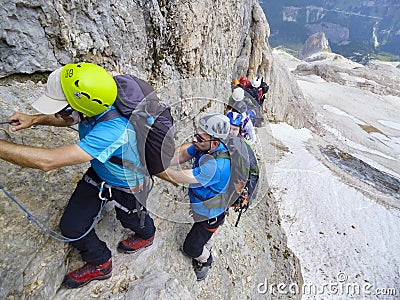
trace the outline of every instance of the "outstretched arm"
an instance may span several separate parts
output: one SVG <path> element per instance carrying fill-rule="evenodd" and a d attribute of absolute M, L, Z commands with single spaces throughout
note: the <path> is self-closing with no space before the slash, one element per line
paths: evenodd
<path fill-rule="evenodd" d="M 187 161 L 193 157 L 187 152 L 187 149 L 193 144 L 191 143 L 186 143 L 176 148 L 174 154 L 173 158 L 171 159 L 170 166 L 176 166 Z M 179 186 L 177 184 L 182 182 L 174 180 L 174 178 L 170 176 L 171 171 L 170 167 L 162 172 L 154 175 L 161 179 L 162 179 L 171 183 L 175 185 L 175 186 Z"/>
<path fill-rule="evenodd" d="M 182 170 L 176 170 L 169 168 L 164 171 L 164 172 L 168 179 L 167 181 L 177 184 L 188 184 L 199 183 L 198 180 L 194 177 L 192 169 Z"/>
<path fill-rule="evenodd" d="M 76 144 L 63 146 L 51 149 L 42 148 L 11 143 L 6 141 L 0 140 L 0 159 L 25 167 L 40 169 L 44 171 L 47 171 L 65 166 L 78 164 L 90 161 L 93 158 Z"/>
<path fill-rule="evenodd" d="M 34 115 L 30 115 L 18 112 L 15 113 L 6 119 L 10 121 L 14 120 L 16 121 L 11 123 L 11 131 L 17 131 L 23 129 L 28 128 L 34 125 L 44 125 L 62 127 L 69 126 L 74 124 L 76 120 L 72 117 L 65 118 L 59 118 L 54 115 L 48 115 L 42 114 Z"/>
<path fill-rule="evenodd" d="M 192 157 L 187 151 L 187 149 L 193 144 L 191 143 L 186 143 L 176 148 L 175 151 L 174 155 L 171 161 L 170 166 L 175 166 L 183 163 L 191 159 Z"/>

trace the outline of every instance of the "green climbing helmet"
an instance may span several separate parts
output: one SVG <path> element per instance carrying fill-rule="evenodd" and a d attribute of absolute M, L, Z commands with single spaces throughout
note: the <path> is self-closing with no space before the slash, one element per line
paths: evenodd
<path fill-rule="evenodd" d="M 78 63 L 76 64 L 67 64 L 62 68 L 61 77 L 61 83 L 63 91 L 69 104 L 73 109 L 82 113 L 89 117 L 90 117 L 100 114 L 109 108 L 114 102 L 117 96 L 117 86 L 115 81 L 111 75 L 103 68 L 97 65 L 90 63 Z"/>

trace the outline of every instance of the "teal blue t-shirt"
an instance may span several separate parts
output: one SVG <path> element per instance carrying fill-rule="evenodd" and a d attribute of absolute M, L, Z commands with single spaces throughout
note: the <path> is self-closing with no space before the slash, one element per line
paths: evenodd
<path fill-rule="evenodd" d="M 116 108 L 112 107 L 105 112 L 94 117 L 89 121 L 81 121 L 79 124 L 79 131 L 80 141 L 76 144 L 95 159 L 90 161 L 93 168 L 99 177 L 110 185 L 124 187 L 134 187 L 143 183 L 144 179 L 144 175 L 133 170 L 125 168 L 121 166 L 108 161 L 110 157 L 115 156 L 131 161 L 135 167 L 142 167 L 137 149 L 136 136 L 133 126 L 129 123 L 128 119 L 122 116 L 109 120 L 100 122 L 96 124 L 96 121 L 107 112 Z"/>
<path fill-rule="evenodd" d="M 190 184 L 189 189 L 190 187 L 192 193 L 188 193 L 194 212 L 209 218 L 214 218 L 224 213 L 225 207 L 219 208 L 209 208 L 205 207 L 201 198 L 205 199 L 209 199 L 219 194 L 227 191 L 230 174 L 230 160 L 226 158 L 212 159 L 208 159 L 203 164 L 203 160 L 207 155 L 204 153 L 197 152 L 193 144 L 187 150 L 188 154 L 195 158 L 192 171 L 194 176 L 199 182 L 198 184 Z M 223 150 L 227 150 L 227 149 L 221 142 L 215 151 Z M 199 198 L 195 197 L 197 194 Z"/>

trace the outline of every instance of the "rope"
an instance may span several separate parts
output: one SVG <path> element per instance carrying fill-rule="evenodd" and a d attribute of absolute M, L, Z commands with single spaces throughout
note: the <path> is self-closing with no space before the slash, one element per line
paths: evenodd
<path fill-rule="evenodd" d="M 71 129 L 78 132 L 78 129 L 75 128 L 71 126 L 66 127 L 69 129 Z"/>
<path fill-rule="evenodd" d="M 102 200 L 99 212 L 97 214 L 93 219 L 93 222 L 88 230 L 81 236 L 77 238 L 70 238 L 66 237 L 59 233 L 53 230 L 44 223 L 39 220 L 34 216 L 20 203 L 8 192 L 7 192 L 2 184 L 0 184 L 0 188 L 5 194 L 9 199 L 16 203 L 19 208 L 26 213 L 28 220 L 36 224 L 43 233 L 51 238 L 60 242 L 72 242 L 77 241 L 83 238 L 89 234 L 93 229 L 101 215 L 101 213 L 106 204 L 107 200 Z"/>

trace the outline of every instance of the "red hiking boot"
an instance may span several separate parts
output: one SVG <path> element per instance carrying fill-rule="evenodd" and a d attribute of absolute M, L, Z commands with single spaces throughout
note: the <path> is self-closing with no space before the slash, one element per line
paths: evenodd
<path fill-rule="evenodd" d="M 94 266 L 88 263 L 87 263 L 82 267 L 74 271 L 67 274 L 64 279 L 63 285 L 69 288 L 77 288 L 85 285 L 93 280 L 102 280 L 107 279 L 111 277 L 112 267 L 112 261 L 111 257 L 108 261 L 101 265 Z"/>
<path fill-rule="evenodd" d="M 133 234 L 126 239 L 122 241 L 118 244 L 117 250 L 122 253 L 133 253 L 139 250 L 150 246 L 153 244 L 154 236 L 154 235 L 148 239 L 145 240 L 138 237 Z"/>

